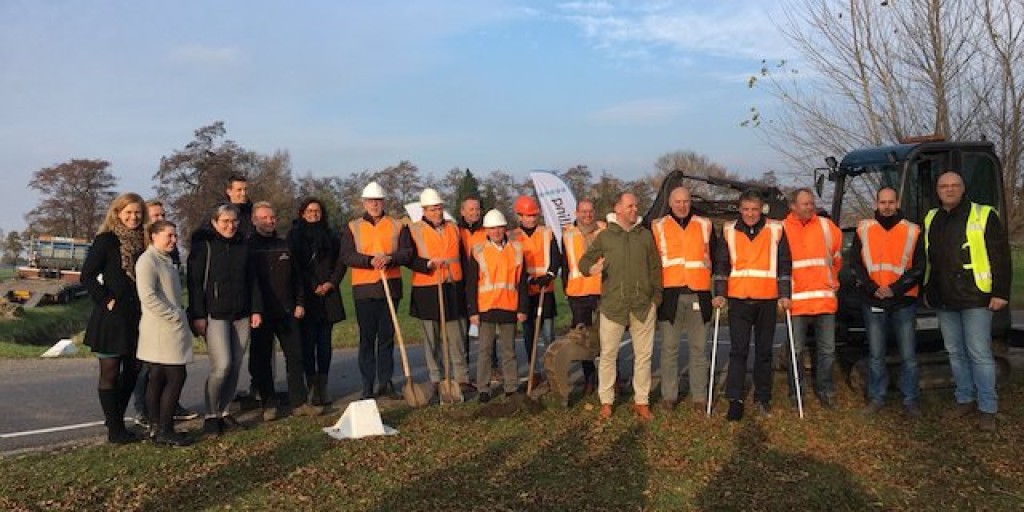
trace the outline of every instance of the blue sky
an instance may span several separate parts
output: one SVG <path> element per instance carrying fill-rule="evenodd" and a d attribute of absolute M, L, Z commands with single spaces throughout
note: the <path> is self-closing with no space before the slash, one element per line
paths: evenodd
<path fill-rule="evenodd" d="M 456 166 L 486 173 L 498 168 L 522 177 L 531 169 L 563 169 L 581 163 L 628 179 L 648 173 L 659 155 L 676 150 L 694 150 L 740 174 L 754 175 L 781 164 L 776 155 L 739 124 L 753 104 L 770 113 L 770 99 L 745 84 L 763 59 L 792 58 L 772 20 L 779 6 L 762 0 L 545 2 L 522 0 L 451 0 L 266 2 L 262 1 L 70 1 L 0 0 L 0 169 L 6 186 L 0 187 L 0 229 L 23 229 L 23 216 L 39 199 L 26 190 L 32 171 L 75 158 L 109 159 L 121 189 L 152 195 L 152 177 L 160 158 L 190 141 L 195 128 L 223 119 L 229 137 L 248 149 L 266 153 L 289 150 L 295 174 L 341 175 L 410 160 L 423 171 L 439 175 Z"/>

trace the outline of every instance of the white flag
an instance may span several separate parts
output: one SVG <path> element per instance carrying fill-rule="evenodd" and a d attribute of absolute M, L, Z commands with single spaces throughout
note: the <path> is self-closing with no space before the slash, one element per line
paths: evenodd
<path fill-rule="evenodd" d="M 553 231 L 561 246 L 562 226 L 573 223 L 575 219 L 576 200 L 571 190 L 557 175 L 546 171 L 534 171 L 530 173 L 545 222 Z"/>

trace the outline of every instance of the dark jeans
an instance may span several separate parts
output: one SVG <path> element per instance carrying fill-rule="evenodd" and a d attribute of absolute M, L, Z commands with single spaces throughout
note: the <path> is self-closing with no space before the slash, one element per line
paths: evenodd
<path fill-rule="evenodd" d="M 364 395 L 369 396 L 385 384 L 391 382 L 394 369 L 394 330 L 386 299 L 360 299 L 355 301 L 356 314 L 359 327 L 359 348 L 358 357 Z M 394 306 L 397 312 L 399 305 L 399 300 L 394 300 Z"/>
<path fill-rule="evenodd" d="M 286 317 L 279 319 L 265 319 L 260 327 L 252 330 L 249 356 L 251 361 L 249 365 L 254 384 L 262 399 L 264 406 L 275 404 L 277 400 L 273 371 L 273 342 L 276 335 L 284 354 L 290 404 L 295 405 L 295 400 L 304 396 L 306 391 L 302 365 L 303 363 L 300 333 L 298 323 L 294 318 Z"/>
<path fill-rule="evenodd" d="M 888 390 L 889 378 L 886 361 L 888 343 L 887 338 L 887 330 L 891 327 L 894 333 L 901 358 L 901 367 L 899 385 L 903 395 L 905 405 L 916 404 L 919 398 L 919 370 L 916 356 L 915 323 L 916 304 L 910 304 L 903 307 L 891 309 L 873 308 L 867 305 L 861 306 L 868 339 L 870 353 L 868 369 L 868 397 L 871 402 L 883 403 Z"/>
<path fill-rule="evenodd" d="M 729 400 L 742 400 L 745 396 L 745 383 L 750 342 L 753 333 L 755 349 L 753 369 L 754 393 L 755 401 L 767 404 L 771 401 L 772 389 L 772 348 L 776 319 L 776 300 L 743 300 L 729 298 L 729 326 L 731 342 L 726 388 L 726 395 Z"/>
<path fill-rule="evenodd" d="M 326 320 L 315 321 L 311 320 L 303 320 L 301 324 L 302 336 L 302 355 L 304 371 L 307 377 L 312 377 L 318 374 L 328 375 L 332 357 L 331 339 L 333 328 L 333 324 Z"/>

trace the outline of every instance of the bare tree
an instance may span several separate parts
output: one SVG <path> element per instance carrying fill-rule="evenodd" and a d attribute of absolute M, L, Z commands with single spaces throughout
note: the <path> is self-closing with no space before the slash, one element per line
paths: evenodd
<path fill-rule="evenodd" d="M 1024 227 L 1024 214 L 1019 192 L 1022 179 L 1021 107 L 1024 11 L 1021 0 L 925 0 L 910 2 L 866 0 L 794 0 L 788 4 L 779 26 L 799 54 L 805 73 L 788 62 L 764 63 L 759 73 L 750 79 L 750 87 L 762 87 L 782 105 L 773 119 L 765 119 L 755 106 L 743 125 L 755 127 L 767 142 L 795 164 L 790 176 L 806 185 L 811 175 L 807 170 L 821 165 L 823 156 L 844 154 L 851 149 L 893 143 L 908 135 L 937 134 L 952 140 L 970 140 L 987 136 L 993 139 L 1003 161 L 1010 232 L 1020 234 Z"/>
<path fill-rule="evenodd" d="M 183 240 L 188 241 L 190 232 L 207 222 L 207 216 L 212 206 L 226 200 L 225 191 L 228 180 L 233 174 L 247 178 L 249 185 L 249 196 L 254 199 L 270 201 L 279 211 L 292 211 L 294 206 L 295 186 L 291 176 L 290 158 L 287 152 L 277 152 L 269 157 L 243 148 L 233 141 L 224 139 L 226 132 L 222 120 L 194 131 L 195 138 L 182 149 L 161 158 L 159 169 L 154 175 L 156 193 L 168 207 L 170 215 L 182 226 Z"/>
<path fill-rule="evenodd" d="M 562 173 L 561 176 L 578 201 L 586 198 L 593 181 L 593 175 L 587 165 L 580 164 L 571 167 Z"/>
<path fill-rule="evenodd" d="M 348 210 L 342 208 L 342 184 L 343 180 L 337 177 L 314 177 L 310 172 L 296 180 L 296 196 L 300 201 L 307 197 L 315 197 L 322 203 L 327 215 L 329 225 L 336 233 L 348 220 Z M 297 209 L 289 213 L 298 217 Z"/>
<path fill-rule="evenodd" d="M 41 193 L 42 197 L 38 205 L 26 214 L 25 218 L 31 230 L 38 233 L 84 238 L 91 238 L 97 230 L 114 195 L 113 189 L 118 181 L 108 169 L 111 163 L 103 160 L 73 159 L 67 162 L 35 171 L 28 186 Z"/>
<path fill-rule="evenodd" d="M 3 255 L 2 260 L 4 264 L 11 265 L 16 265 L 20 262 L 22 254 L 24 250 L 24 244 L 21 235 L 16 231 L 11 231 L 6 234 L 6 237 L 2 237 L 4 241 L 3 250 Z"/>
<path fill-rule="evenodd" d="M 677 170 L 691 176 L 701 176 L 711 178 L 722 178 L 736 180 L 740 179 L 736 174 L 728 172 L 722 165 L 712 162 L 709 158 L 694 151 L 689 150 L 685 151 L 676 151 L 664 154 L 655 163 L 655 170 L 653 174 L 648 175 L 646 179 L 656 193 L 665 177 L 672 171 Z M 685 180 L 685 184 L 695 198 L 701 199 L 716 200 L 730 199 L 736 196 L 735 191 L 722 187 L 695 180 Z"/>

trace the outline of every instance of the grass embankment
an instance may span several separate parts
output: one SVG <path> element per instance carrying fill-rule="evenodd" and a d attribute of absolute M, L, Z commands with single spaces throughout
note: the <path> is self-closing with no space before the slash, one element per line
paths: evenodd
<path fill-rule="evenodd" d="M 1013 271 L 1011 295 L 1011 307 L 1014 309 L 1024 309 L 1024 246 L 1012 247 L 1011 254 L 1013 267 Z"/>
<path fill-rule="evenodd" d="M 602 429 L 594 426 L 595 410 L 582 404 L 565 411 L 549 402 L 541 414 L 485 419 L 476 403 L 412 410 L 400 402 L 383 405 L 383 422 L 400 430 L 400 435 L 335 442 L 319 430 L 338 417 L 291 418 L 180 449 L 159 448 L 149 443 L 118 447 L 103 444 L 0 460 L 0 508 L 53 510 L 223 508 L 239 509 L 402 510 L 991 510 L 1018 509 L 1024 498 L 1024 380 L 1020 374 L 999 392 L 1003 411 L 998 434 L 978 434 L 970 421 L 942 422 L 941 415 L 952 399 L 948 390 L 925 393 L 923 404 L 925 419 L 909 421 L 892 408 L 869 420 L 860 416 L 860 403 L 845 388 L 841 391 L 842 410 L 825 413 L 812 402 L 803 421 L 778 398 L 774 418 L 726 423 L 720 409 L 711 421 L 685 407 L 646 425 L 638 423 L 625 405 L 619 405 L 611 422 Z M 784 390 L 783 375 L 776 374 L 775 391 Z"/>
<path fill-rule="evenodd" d="M 26 309 L 23 319 L 0 320 L 0 358 L 27 358 L 38 357 L 45 348 L 63 338 L 72 337 L 80 344 L 92 305 L 88 299 L 81 299 L 67 306 L 46 306 Z M 332 345 L 336 348 L 358 346 L 358 325 L 356 321 L 355 309 L 351 293 L 350 279 L 347 274 L 340 287 L 347 319 L 335 325 L 332 336 Z M 404 268 L 404 298 L 399 301 L 397 314 L 406 343 L 422 343 L 423 331 L 420 321 L 409 316 L 410 287 L 411 277 L 408 270 Z M 559 330 L 566 328 L 569 322 L 569 311 L 564 295 L 559 286 L 555 286 L 558 315 L 556 325 Z M 205 345 L 200 339 L 196 339 L 194 346 L 197 353 L 205 353 Z M 79 345 L 80 355 L 89 355 L 88 347 Z"/>

